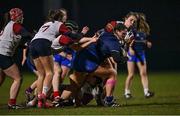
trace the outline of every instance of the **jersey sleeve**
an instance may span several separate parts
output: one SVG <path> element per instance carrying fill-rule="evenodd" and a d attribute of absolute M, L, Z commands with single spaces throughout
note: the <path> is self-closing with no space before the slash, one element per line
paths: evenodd
<path fill-rule="evenodd" d="M 61 24 L 59 28 L 59 33 L 64 34 L 70 32 L 70 30 L 63 24 Z"/>
<path fill-rule="evenodd" d="M 60 33 L 69 37 L 75 40 L 77 40 L 78 38 L 78 40 L 82 38 L 83 36 L 83 34 L 81 33 L 74 33 L 69 30 L 64 24 L 61 24 L 59 29 L 59 33 Z"/>
<path fill-rule="evenodd" d="M 24 45 L 26 42 L 30 42 L 31 38 L 32 40 L 33 35 L 28 31 L 20 24 L 16 23 L 14 23 L 13 28 L 13 32 L 17 35 L 21 35 L 23 39 L 21 39 L 20 44 L 20 45 Z"/>
<path fill-rule="evenodd" d="M 32 37 L 33 35 L 24 28 L 21 24 L 15 23 L 14 23 L 13 27 L 13 31 L 16 35 L 19 34 L 24 37 Z"/>
<path fill-rule="evenodd" d="M 18 23 L 14 23 L 13 27 L 13 31 L 16 35 L 21 33 L 22 28 L 23 29 L 22 25 Z"/>
<path fill-rule="evenodd" d="M 111 56 L 112 56 L 115 62 L 120 63 L 124 62 L 124 56 L 123 56 L 121 47 L 120 43 L 114 41 L 110 41 L 106 44 L 107 46 L 109 51 Z"/>
<path fill-rule="evenodd" d="M 64 45 L 62 46 L 67 45 L 68 45 L 73 43 L 73 41 L 70 37 L 63 35 L 61 37 L 60 35 L 59 41 L 60 45 Z"/>

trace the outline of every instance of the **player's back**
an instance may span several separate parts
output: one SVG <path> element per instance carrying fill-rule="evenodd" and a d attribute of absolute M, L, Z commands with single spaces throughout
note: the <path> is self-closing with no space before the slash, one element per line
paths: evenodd
<path fill-rule="evenodd" d="M 59 31 L 60 27 L 62 24 L 62 22 L 56 21 L 52 22 L 47 22 L 41 26 L 41 27 L 38 32 L 32 40 L 32 41 L 39 38 L 48 39 L 49 41 L 53 41 L 56 37 L 58 34 L 59 36 Z"/>
<path fill-rule="evenodd" d="M 20 35 L 16 35 L 13 31 L 13 25 L 16 23 L 12 21 L 10 21 L 6 26 L 4 29 L 4 31 L 3 31 L 1 36 L 0 37 L 0 41 L 1 39 L 0 44 L 0 54 L 4 55 L 11 56 L 14 54 L 15 50 L 19 43 L 21 39 L 21 36 Z"/>
<path fill-rule="evenodd" d="M 109 32 L 105 33 L 102 35 L 100 37 L 97 43 L 97 51 L 101 60 L 105 60 L 106 58 L 111 56 L 111 52 L 114 50 L 115 50 L 119 51 L 121 46 L 121 44 L 120 44 L 118 39 L 117 38 L 113 33 L 107 33 Z"/>

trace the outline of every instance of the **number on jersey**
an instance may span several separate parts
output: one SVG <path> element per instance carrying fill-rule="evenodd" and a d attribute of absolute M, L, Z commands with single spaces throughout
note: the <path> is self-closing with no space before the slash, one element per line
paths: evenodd
<path fill-rule="evenodd" d="M 40 28 L 44 29 L 41 31 L 44 32 L 51 26 L 49 25 L 45 25 Z"/>

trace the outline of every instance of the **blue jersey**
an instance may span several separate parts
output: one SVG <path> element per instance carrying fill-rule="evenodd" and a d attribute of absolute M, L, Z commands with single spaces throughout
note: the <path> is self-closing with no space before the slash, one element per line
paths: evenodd
<path fill-rule="evenodd" d="M 73 60 L 73 69 L 74 69 L 79 72 L 91 72 L 95 71 L 100 64 L 107 58 L 112 56 L 114 59 L 114 56 L 119 56 L 119 53 L 121 49 L 121 43 L 120 45 L 119 41 L 114 34 L 105 32 L 105 33 L 102 34 L 98 40 L 97 43 L 93 43 L 88 46 L 87 48 L 83 49 L 82 50 L 77 52 Z M 115 58 L 115 61 L 120 60 L 120 57 L 116 57 L 118 58 Z M 116 55 L 113 54 L 115 53 Z"/>
<path fill-rule="evenodd" d="M 145 52 L 144 51 L 146 47 L 146 41 L 147 37 L 146 33 L 142 32 L 136 32 L 134 33 L 135 35 L 135 41 L 133 45 L 134 50 L 135 50 L 139 53 Z"/>

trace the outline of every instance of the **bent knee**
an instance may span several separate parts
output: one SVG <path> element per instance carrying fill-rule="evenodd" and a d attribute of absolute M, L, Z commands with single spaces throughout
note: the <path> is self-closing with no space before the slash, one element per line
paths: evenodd
<path fill-rule="evenodd" d="M 145 72 L 141 72 L 140 75 L 142 77 L 147 77 L 147 73 Z"/>
<path fill-rule="evenodd" d="M 53 77 L 54 73 L 51 71 L 50 71 L 46 73 L 46 77 Z"/>
<path fill-rule="evenodd" d="M 114 69 L 110 69 L 109 72 L 110 75 L 116 76 L 117 75 L 117 71 Z"/>
<path fill-rule="evenodd" d="M 127 79 L 128 78 L 132 79 L 134 77 L 134 73 L 128 73 Z"/>
<path fill-rule="evenodd" d="M 70 82 L 72 86 L 73 84 L 73 86 L 78 88 L 82 86 L 81 85 L 83 81 L 83 80 L 78 79 L 78 76 L 74 74 L 71 74 L 70 77 Z"/>
<path fill-rule="evenodd" d="M 15 81 L 19 83 L 22 83 L 23 80 L 22 77 L 18 77 L 14 78 L 14 82 Z"/>

